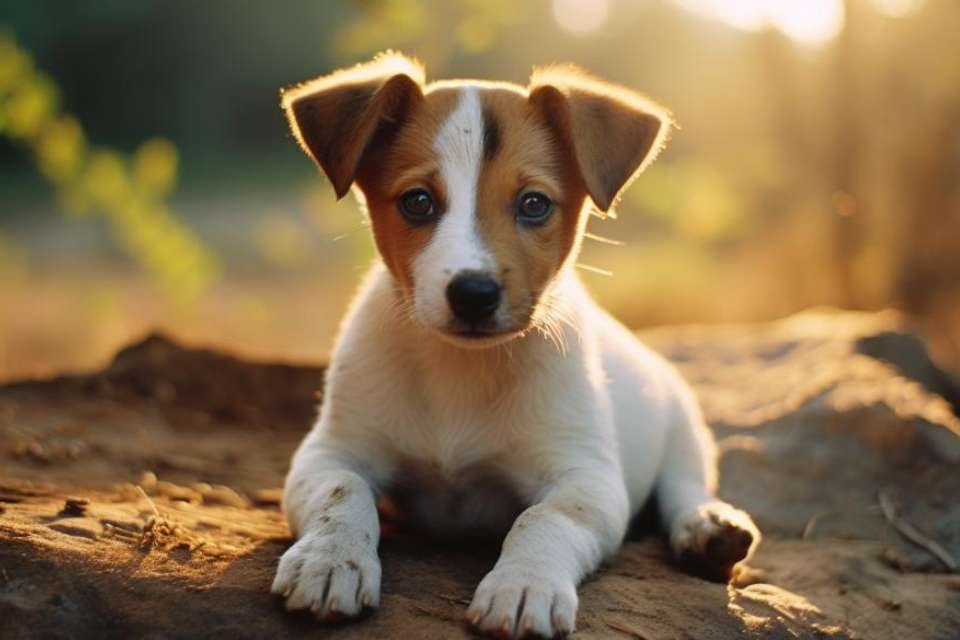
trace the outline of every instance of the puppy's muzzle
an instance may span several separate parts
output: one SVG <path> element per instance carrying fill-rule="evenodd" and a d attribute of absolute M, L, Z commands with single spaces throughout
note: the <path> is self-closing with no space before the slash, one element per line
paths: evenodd
<path fill-rule="evenodd" d="M 498 282 L 485 273 L 474 271 L 464 271 L 457 274 L 447 287 L 446 295 L 449 306 L 455 318 L 463 323 L 473 326 L 482 324 L 490 320 L 496 312 L 501 302 L 501 288 Z"/>

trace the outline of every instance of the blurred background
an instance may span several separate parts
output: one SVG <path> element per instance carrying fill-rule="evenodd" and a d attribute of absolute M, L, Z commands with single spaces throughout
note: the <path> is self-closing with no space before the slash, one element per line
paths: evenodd
<path fill-rule="evenodd" d="M 348 299 L 375 252 L 353 199 L 336 202 L 331 189 L 292 141 L 277 103 L 279 88 L 395 47 L 424 61 L 430 79 L 471 76 L 525 83 L 534 64 L 570 61 L 611 80 L 639 89 L 671 108 L 681 126 L 664 154 L 624 197 L 616 220 L 591 220 L 590 232 L 615 242 L 586 241 L 582 276 L 601 302 L 629 325 L 770 320 L 817 304 L 856 309 L 899 308 L 916 318 L 942 364 L 960 369 L 960 4 L 951 0 L 357 0 L 266 3 L 249 0 L 101 0 L 95 3 L 7 0 L 0 9 L 0 380 L 99 367 L 119 346 L 157 327 L 191 343 L 226 348 L 244 355 L 302 361 L 324 358 Z"/>

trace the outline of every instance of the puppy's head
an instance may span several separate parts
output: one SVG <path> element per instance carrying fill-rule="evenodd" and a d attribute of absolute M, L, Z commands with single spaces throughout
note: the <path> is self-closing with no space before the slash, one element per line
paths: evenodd
<path fill-rule="evenodd" d="M 556 276 L 576 258 L 590 203 L 607 212 L 625 186 L 660 150 L 670 123 L 665 111 L 635 93 L 594 79 L 572 67 L 551 68 L 535 72 L 528 87 L 499 83 L 460 81 L 425 84 L 422 67 L 399 54 L 386 54 L 370 62 L 301 84 L 282 92 L 282 103 L 297 141 L 329 178 L 339 198 L 355 184 L 366 203 L 379 253 L 398 284 L 399 297 L 414 319 L 461 346 L 489 346 L 521 334 L 549 310 L 545 295 Z"/>

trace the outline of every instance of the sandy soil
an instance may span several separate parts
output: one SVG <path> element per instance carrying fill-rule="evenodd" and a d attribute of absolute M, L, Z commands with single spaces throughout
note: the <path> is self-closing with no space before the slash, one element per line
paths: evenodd
<path fill-rule="evenodd" d="M 460 620 L 474 587 L 496 557 L 496 542 L 455 541 L 441 547 L 397 532 L 383 541 L 384 591 L 380 610 L 357 624 L 322 629 L 305 615 L 288 615 L 268 591 L 277 559 L 290 542 L 276 501 L 289 455 L 309 425 L 323 371 L 318 367 L 249 363 L 218 353 L 182 347 L 155 335 L 123 351 L 100 373 L 0 386 L 0 638 L 375 637 L 430 638 L 470 637 Z M 960 576 L 946 566 L 960 556 L 960 392 L 933 364 L 897 315 L 813 311 L 766 325 L 670 328 L 645 333 L 646 340 L 677 363 L 697 389 L 721 445 L 721 495 L 751 511 L 766 537 L 757 555 L 730 586 L 684 574 L 670 562 L 665 544 L 643 517 L 620 553 L 582 587 L 577 638 L 960 638 Z M 901 531 L 912 526 L 927 542 L 910 542 Z"/>

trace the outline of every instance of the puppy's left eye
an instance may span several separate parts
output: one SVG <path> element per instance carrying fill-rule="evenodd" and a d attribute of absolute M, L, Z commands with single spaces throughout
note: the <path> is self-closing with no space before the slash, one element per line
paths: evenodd
<path fill-rule="evenodd" d="M 435 210 L 433 199 L 429 193 L 424 189 L 416 188 L 407 191 L 402 194 L 398 201 L 398 206 L 402 214 L 412 223 L 419 224 L 429 221 L 433 217 Z"/>
<path fill-rule="evenodd" d="M 519 221 L 527 224 L 534 225 L 543 224 L 553 211 L 553 203 L 545 194 L 538 192 L 527 192 L 519 197 L 517 216 Z"/>

